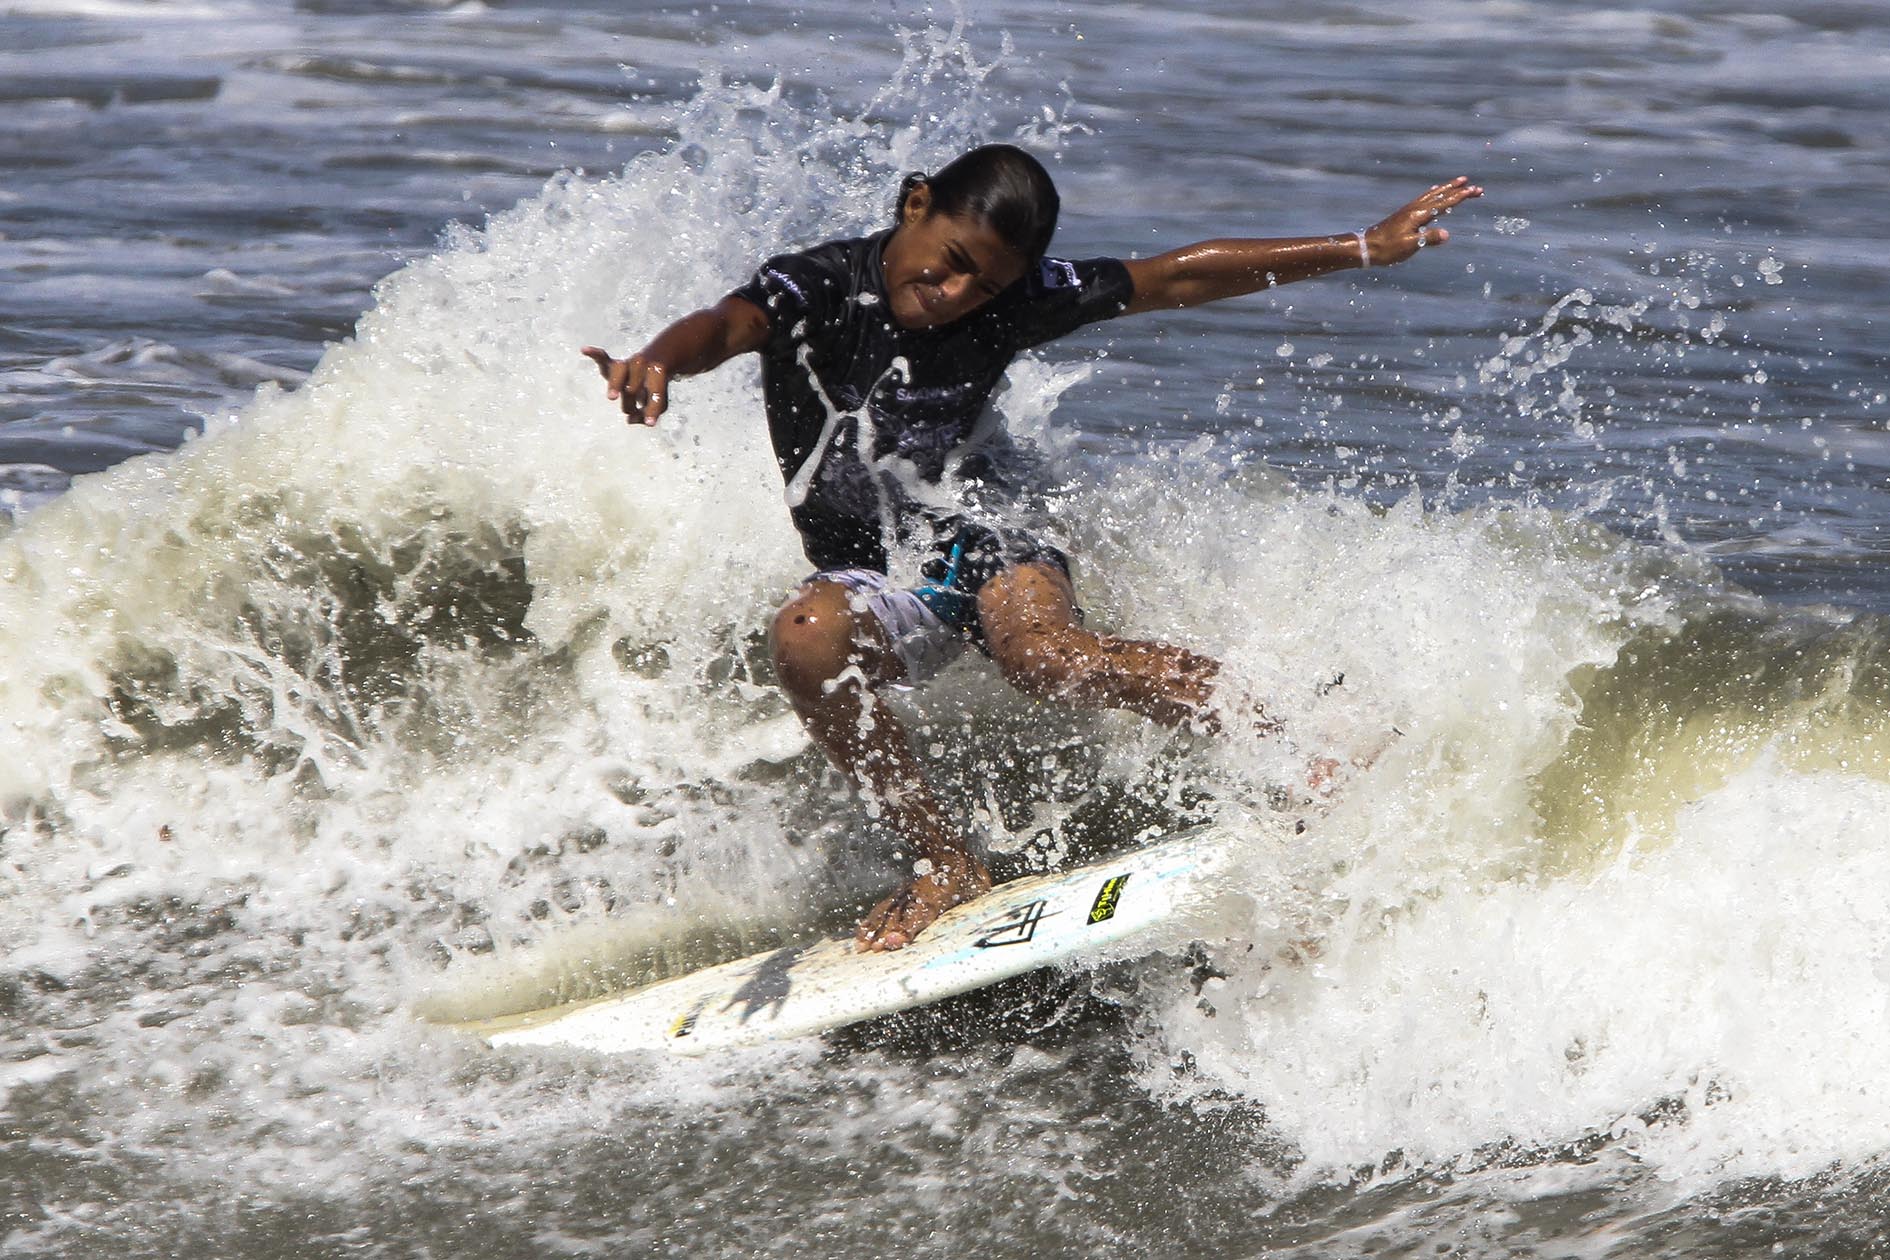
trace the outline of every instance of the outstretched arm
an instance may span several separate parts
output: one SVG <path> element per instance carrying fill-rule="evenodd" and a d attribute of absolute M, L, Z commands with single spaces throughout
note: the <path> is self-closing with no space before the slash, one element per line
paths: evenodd
<path fill-rule="evenodd" d="M 1153 258 L 1127 261 L 1135 295 L 1123 313 L 1194 306 L 1340 270 L 1393 264 L 1411 257 L 1421 246 L 1445 244 L 1450 233 L 1432 224 L 1462 202 L 1482 195 L 1483 189 L 1462 177 L 1432 188 L 1360 235 L 1350 232 L 1334 236 L 1278 239 L 1225 239 L 1200 242 Z"/>
<path fill-rule="evenodd" d="M 737 355 L 757 350 L 766 343 L 769 328 L 765 313 L 748 300 L 730 295 L 714 306 L 690 313 L 668 326 L 640 351 L 620 361 L 598 347 L 584 346 L 580 352 L 594 361 L 607 381 L 607 398 L 619 401 L 627 419 L 652 426 L 667 408 L 669 379 L 708 372 Z"/>

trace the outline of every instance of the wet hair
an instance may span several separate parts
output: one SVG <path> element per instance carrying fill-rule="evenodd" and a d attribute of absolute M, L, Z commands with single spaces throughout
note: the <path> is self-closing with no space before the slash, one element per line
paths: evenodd
<path fill-rule="evenodd" d="M 1020 148 L 1006 144 L 990 144 L 969 151 L 931 175 L 915 172 L 907 175 L 901 183 L 895 212 L 902 222 L 909 195 L 922 183 L 930 190 L 933 212 L 971 219 L 990 228 L 1010 247 L 1032 264 L 1045 254 L 1055 230 L 1060 200 L 1051 177 L 1039 161 Z"/>

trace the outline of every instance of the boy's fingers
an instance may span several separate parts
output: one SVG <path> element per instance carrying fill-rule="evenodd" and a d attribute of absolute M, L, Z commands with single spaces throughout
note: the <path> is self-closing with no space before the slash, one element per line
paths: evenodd
<path fill-rule="evenodd" d="M 607 384 L 607 398 L 619 402 L 627 420 L 653 426 L 667 407 L 667 368 L 661 363 L 647 361 L 637 354 L 619 361 L 597 346 L 583 346 L 579 351 L 597 364 Z"/>
<path fill-rule="evenodd" d="M 613 379 L 612 398 L 621 398 L 624 412 L 628 415 L 633 413 L 643 384 L 645 365 L 642 360 L 634 357 L 621 363 L 621 375 Z"/>
<path fill-rule="evenodd" d="M 651 365 L 642 386 L 645 399 L 642 409 L 642 418 L 645 426 L 653 426 L 667 406 L 667 370 L 660 365 Z"/>
<path fill-rule="evenodd" d="M 1470 184 L 1467 177 L 1460 176 L 1452 180 L 1432 187 L 1425 196 L 1455 203 L 1469 196 L 1479 195 L 1482 190 L 1480 186 Z"/>
<path fill-rule="evenodd" d="M 603 376 L 608 380 L 615 360 L 610 356 L 608 352 L 593 346 L 586 346 L 581 348 L 581 353 L 592 360 L 596 365 Z"/>

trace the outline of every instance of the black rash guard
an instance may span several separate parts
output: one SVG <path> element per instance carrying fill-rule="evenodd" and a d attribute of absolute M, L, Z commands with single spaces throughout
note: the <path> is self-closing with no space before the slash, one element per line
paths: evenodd
<path fill-rule="evenodd" d="M 1123 311 L 1134 294 L 1127 268 L 1117 259 L 1067 261 L 1048 257 L 1003 292 L 961 319 L 931 329 L 902 329 L 892 319 L 881 259 L 890 231 L 860 239 L 835 241 L 768 260 L 749 283 L 733 293 L 764 311 L 771 331 L 761 354 L 764 398 L 772 445 L 787 486 L 791 515 L 809 558 L 820 570 L 855 567 L 886 571 L 888 547 L 896 542 L 933 543 L 959 525 L 961 508 L 940 485 L 949 471 L 974 480 L 995 472 L 978 464 L 1000 436 L 978 429 L 990 396 L 1017 353 Z"/>

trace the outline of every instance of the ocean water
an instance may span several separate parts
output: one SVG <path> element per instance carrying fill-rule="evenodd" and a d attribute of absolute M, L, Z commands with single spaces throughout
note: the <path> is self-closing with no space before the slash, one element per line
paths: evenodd
<path fill-rule="evenodd" d="M 0 1253 L 9 1256 L 753 1255 L 1714 1257 L 1883 1255 L 1890 1189 L 1890 267 L 1880 246 L 1890 164 L 1890 45 L 1877 4 L 1137 4 L 354 3 L 349 0 L 0 0 Z M 1094 327 L 1016 365 L 999 408 L 1069 474 L 1058 522 L 1094 623 L 1212 651 L 1315 746 L 1345 751 L 1403 732 L 1299 837 L 1259 844 L 1239 886 L 1195 922 L 1198 945 L 1032 981 L 835 1037 L 692 1061 L 489 1052 L 437 1022 L 576 997 L 844 923 L 893 876 L 889 847 L 808 745 L 770 681 L 762 627 L 802 573 L 747 364 L 683 383 L 658 430 L 624 427 L 576 346 L 631 348 L 777 251 L 883 223 L 898 176 L 986 139 L 1019 139 L 1046 157 L 1064 190 L 1062 253 L 1142 254 L 1205 237 L 1350 231 L 1459 172 L 1488 187 L 1435 253 L 1209 308 Z M 1026 703 L 976 660 L 901 698 L 954 812 L 1027 865 L 1099 851 L 1199 818 L 1250 819 L 1307 750 L 1168 735 L 1131 718 Z"/>

